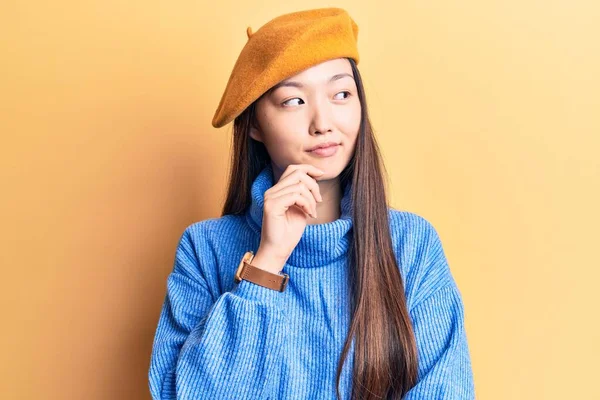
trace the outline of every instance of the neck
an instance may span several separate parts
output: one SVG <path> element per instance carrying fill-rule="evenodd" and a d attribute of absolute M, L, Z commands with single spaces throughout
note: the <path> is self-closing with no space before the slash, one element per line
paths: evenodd
<path fill-rule="evenodd" d="M 343 196 L 342 190 L 339 177 L 334 177 L 336 178 L 317 181 L 323 201 L 316 203 L 317 215 L 317 219 L 310 218 L 306 221 L 309 225 L 326 223 L 334 221 L 340 218 L 341 214 L 340 202 Z M 274 182 L 278 182 L 283 172 L 272 163 Z"/>

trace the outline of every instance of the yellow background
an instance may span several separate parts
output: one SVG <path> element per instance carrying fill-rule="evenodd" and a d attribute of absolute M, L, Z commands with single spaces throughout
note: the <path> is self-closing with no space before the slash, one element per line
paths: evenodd
<path fill-rule="evenodd" d="M 0 399 L 149 399 L 147 373 L 153 337 L 180 233 L 192 222 L 217 216 L 224 198 L 231 129 L 213 130 L 210 122 L 235 61 L 245 41 L 248 24 L 255 31 L 272 17 L 288 12 L 331 5 L 345 7 L 359 24 L 360 69 L 364 77 L 372 119 L 388 170 L 392 205 L 425 216 L 438 229 L 452 270 L 463 295 L 478 399 L 600 399 L 597 375 L 600 337 L 598 314 L 600 176 L 598 154 L 600 147 L 600 5 L 594 1 L 473 0 L 453 1 L 236 2 L 230 1 L 121 1 L 3 2 L 0 13 L 1 101 L 1 224 L 2 309 Z"/>

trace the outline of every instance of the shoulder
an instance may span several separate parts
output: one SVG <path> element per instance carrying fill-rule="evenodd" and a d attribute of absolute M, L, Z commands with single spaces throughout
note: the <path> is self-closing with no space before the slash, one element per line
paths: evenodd
<path fill-rule="evenodd" d="M 241 227 L 245 224 L 244 220 L 245 216 L 235 215 L 226 215 L 215 218 L 211 218 L 193 222 L 186 226 L 179 239 L 179 244 L 188 243 L 192 245 L 197 249 L 201 249 L 207 246 L 212 246 L 218 243 L 223 243 L 221 239 L 226 238 L 233 241 L 235 235 L 239 234 L 242 230 Z"/>
<path fill-rule="evenodd" d="M 216 218 L 211 218 L 194 222 L 187 225 L 179 236 L 176 252 L 176 261 L 196 265 L 196 267 L 202 266 L 207 267 L 216 262 L 218 257 L 224 252 L 229 244 L 236 243 L 239 239 L 245 235 L 244 222 L 245 216 L 227 215 Z"/>
<path fill-rule="evenodd" d="M 418 259 L 423 257 L 432 239 L 439 238 L 436 229 L 430 221 L 421 215 L 411 212 L 402 210 L 398 210 L 390 207 L 389 212 L 390 234 L 395 247 L 404 252 L 406 256 L 411 256 Z"/>
<path fill-rule="evenodd" d="M 204 287 L 216 296 L 220 293 L 221 281 L 221 273 L 220 269 L 223 265 L 228 267 L 234 264 L 227 257 L 232 256 L 232 249 L 247 247 L 245 246 L 237 246 L 238 243 L 243 242 L 245 237 L 249 236 L 245 228 L 245 216 L 227 215 L 216 218 L 211 218 L 194 222 L 187 225 L 179 236 L 175 254 L 174 273 L 187 278 L 196 282 L 201 282 Z M 236 252 L 234 256 L 239 256 Z"/>
<path fill-rule="evenodd" d="M 399 210 L 389 207 L 390 232 L 394 250 L 405 288 L 407 303 L 409 309 L 434 292 L 454 282 L 441 240 L 437 230 L 429 220 L 422 216 L 412 212 Z"/>
<path fill-rule="evenodd" d="M 210 218 L 193 222 L 186 227 L 185 231 L 189 231 L 193 233 L 218 233 L 229 230 L 233 228 L 238 228 L 241 223 L 243 223 L 243 219 L 246 216 L 238 215 L 225 215 L 220 217 Z"/>
<path fill-rule="evenodd" d="M 422 236 L 430 232 L 433 227 L 432 223 L 424 217 L 416 213 L 404 210 L 400 210 L 390 207 L 388 209 L 391 228 L 395 231 L 392 233 L 398 233 L 397 230 L 402 230 L 407 231 L 413 235 Z"/>

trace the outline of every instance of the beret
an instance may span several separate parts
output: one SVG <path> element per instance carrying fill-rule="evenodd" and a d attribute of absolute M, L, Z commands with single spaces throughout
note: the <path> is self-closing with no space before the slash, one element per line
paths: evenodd
<path fill-rule="evenodd" d="M 352 58 L 358 65 L 359 57 L 357 46 L 358 26 L 343 8 L 319 8 L 281 15 L 269 21 L 254 33 L 249 26 L 246 31 L 248 39 L 236 61 L 212 121 L 213 127 L 219 128 L 229 123 L 242 113 L 246 108 L 272 87 L 282 81 L 324 61 L 343 57 Z"/>

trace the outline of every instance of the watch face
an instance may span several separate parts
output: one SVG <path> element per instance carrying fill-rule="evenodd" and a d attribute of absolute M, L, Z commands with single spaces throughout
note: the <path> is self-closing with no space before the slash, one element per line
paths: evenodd
<path fill-rule="evenodd" d="M 240 262 L 235 274 L 234 279 L 236 283 L 240 283 L 242 279 L 241 275 L 244 265 L 245 262 L 249 263 L 253 257 L 254 255 L 252 251 L 250 251 L 245 253 L 241 261 Z"/>

